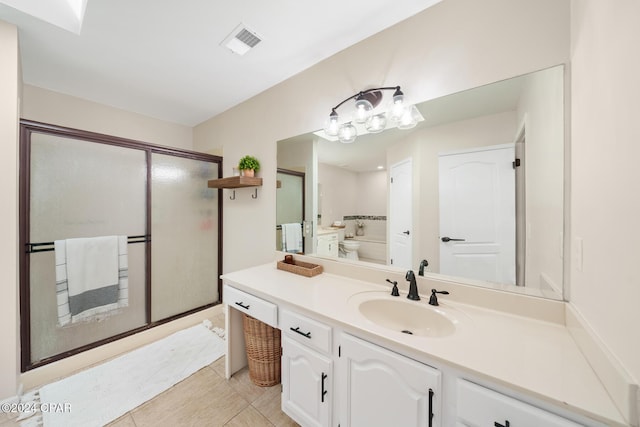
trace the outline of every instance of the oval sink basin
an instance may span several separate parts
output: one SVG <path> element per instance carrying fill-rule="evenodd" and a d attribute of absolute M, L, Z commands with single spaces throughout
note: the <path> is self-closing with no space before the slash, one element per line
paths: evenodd
<path fill-rule="evenodd" d="M 358 306 L 360 313 L 370 321 L 382 327 L 395 331 L 417 336 L 442 337 L 453 334 L 456 330 L 455 321 L 451 319 L 441 310 L 423 303 L 412 302 L 399 299 L 380 298 L 363 300 Z"/>

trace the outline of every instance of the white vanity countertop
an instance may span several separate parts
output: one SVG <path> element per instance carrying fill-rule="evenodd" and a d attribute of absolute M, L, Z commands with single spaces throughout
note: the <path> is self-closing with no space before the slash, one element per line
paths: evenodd
<path fill-rule="evenodd" d="M 337 233 L 341 229 L 337 228 L 330 227 L 328 228 L 318 228 L 317 233 L 319 235 L 324 235 L 328 234 Z"/>
<path fill-rule="evenodd" d="M 408 352 L 418 352 L 436 361 L 473 374 L 567 409 L 613 425 L 626 425 L 624 420 L 564 325 L 514 315 L 475 306 L 454 302 L 447 296 L 439 296 L 440 306 L 460 321 L 454 334 L 439 338 L 422 337 L 395 332 L 372 323 L 361 315 L 355 305 L 348 302 L 353 294 L 370 291 L 389 291 L 390 287 L 327 273 L 309 278 L 277 269 L 275 262 L 223 275 L 223 281 L 256 296 L 281 304 L 285 304 L 341 325 L 345 329 L 377 337 L 380 344 Z M 425 298 L 422 294 L 421 304 L 426 304 Z M 406 292 L 399 297 L 405 299 Z"/>

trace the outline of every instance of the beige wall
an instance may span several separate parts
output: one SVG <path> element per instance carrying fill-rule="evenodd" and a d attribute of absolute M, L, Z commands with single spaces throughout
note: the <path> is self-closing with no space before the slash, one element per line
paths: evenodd
<path fill-rule="evenodd" d="M 0 337 L 2 344 L 0 354 L 0 401 L 17 395 L 19 366 L 18 279 L 18 131 L 17 120 L 19 116 L 19 89 L 21 81 L 17 38 L 18 34 L 15 26 L 0 21 L 0 94 L 0 149 L 2 153 L 0 157 L 0 229 L 0 271 L 2 275 L 0 282 L 0 321 L 1 326 Z"/>
<path fill-rule="evenodd" d="M 260 173 L 267 183 L 275 181 L 276 157 L 276 141 L 321 128 L 333 105 L 347 96 L 368 87 L 401 85 L 409 102 L 419 102 L 532 71 L 567 62 L 569 55 L 569 0 L 487 0 L 480 2 L 473 0 L 447 0 L 403 22 L 335 55 L 232 109 L 197 126 L 194 131 L 194 142 L 196 150 L 208 152 L 222 152 L 225 158 L 224 174 L 229 176 L 233 164 L 245 153 L 256 155 L 264 165 Z M 224 239 L 224 271 L 228 272 L 273 259 L 275 215 L 275 185 L 266 184 L 257 200 L 247 198 L 225 203 L 224 223 L 226 230 L 246 230 L 256 244 L 248 248 L 238 239 Z M 257 214 L 263 221 L 254 221 Z"/>
<path fill-rule="evenodd" d="M 115 136 L 155 144 L 185 149 L 193 149 L 193 131 L 191 127 L 167 122 L 71 96 L 24 84 L 22 117 L 26 119 Z"/>
<path fill-rule="evenodd" d="M 356 209 L 355 214 L 359 215 L 376 216 L 387 216 L 387 206 L 386 195 L 388 191 L 387 186 L 387 177 L 388 175 L 385 169 L 380 171 L 362 172 L 357 174 Z"/>
<path fill-rule="evenodd" d="M 345 215 L 354 215 L 358 213 L 357 196 L 358 198 L 358 174 L 338 167 L 322 163 L 318 164 L 318 183 L 321 189 L 321 210 L 319 213 L 321 216 L 321 221 L 318 225 L 322 227 L 328 227 L 335 221 L 342 221 Z"/>
<path fill-rule="evenodd" d="M 572 5 L 572 161 L 571 230 L 573 238 L 571 244 L 571 303 L 587 320 L 591 326 L 637 382 L 640 378 L 640 274 L 639 268 L 640 216 L 640 127 L 638 101 L 640 97 L 640 58 L 638 54 L 640 3 L 636 0 L 621 0 L 613 2 L 594 0 L 573 0 Z M 582 240 L 582 263 L 579 259 L 579 240 Z"/>

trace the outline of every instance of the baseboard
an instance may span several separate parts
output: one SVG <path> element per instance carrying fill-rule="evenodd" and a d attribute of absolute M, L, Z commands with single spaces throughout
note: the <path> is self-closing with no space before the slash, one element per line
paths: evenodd
<path fill-rule="evenodd" d="M 620 362 L 611 352 L 583 317 L 572 304 L 567 303 L 566 312 L 566 326 L 584 355 L 609 394 L 612 400 L 630 426 L 636 427 L 640 426 L 639 412 L 640 404 L 640 391 L 639 386 L 625 369 Z"/>

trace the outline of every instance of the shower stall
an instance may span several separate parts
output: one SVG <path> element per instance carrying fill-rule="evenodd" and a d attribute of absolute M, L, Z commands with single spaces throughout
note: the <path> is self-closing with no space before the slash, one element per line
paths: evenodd
<path fill-rule="evenodd" d="M 222 260 L 221 212 L 220 191 L 207 188 L 207 180 L 221 177 L 222 157 L 161 146 L 105 135 L 23 120 L 21 124 L 20 217 L 20 282 L 22 371 L 26 371 L 214 305 L 220 302 L 221 286 L 219 277 Z M 111 305 L 99 301 L 108 288 L 99 284 L 79 294 L 77 287 L 102 280 L 103 271 L 112 259 L 116 259 L 115 283 L 110 283 L 119 298 Z M 118 242 L 116 255 L 102 249 L 99 241 Z M 79 242 L 89 249 L 72 250 Z"/>

